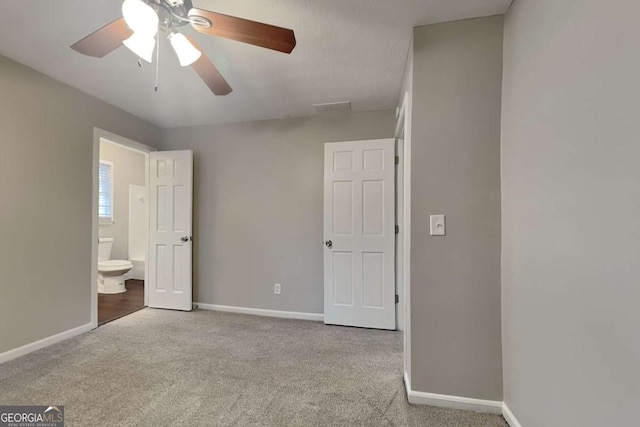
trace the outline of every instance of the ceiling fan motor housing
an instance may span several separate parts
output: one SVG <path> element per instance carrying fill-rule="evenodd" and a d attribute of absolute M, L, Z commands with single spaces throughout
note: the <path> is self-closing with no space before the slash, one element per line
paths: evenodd
<path fill-rule="evenodd" d="M 166 30 L 170 30 L 174 28 L 182 27 L 190 23 L 188 13 L 192 8 L 192 0 L 143 0 L 157 11 L 161 27 Z"/>

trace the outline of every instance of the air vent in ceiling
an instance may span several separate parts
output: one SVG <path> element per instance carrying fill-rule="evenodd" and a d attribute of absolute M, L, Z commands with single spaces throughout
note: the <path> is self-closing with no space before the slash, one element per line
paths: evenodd
<path fill-rule="evenodd" d="M 330 114 L 335 113 L 350 112 L 351 108 L 350 101 L 345 101 L 341 102 L 317 104 L 312 105 L 316 110 L 317 114 Z"/>

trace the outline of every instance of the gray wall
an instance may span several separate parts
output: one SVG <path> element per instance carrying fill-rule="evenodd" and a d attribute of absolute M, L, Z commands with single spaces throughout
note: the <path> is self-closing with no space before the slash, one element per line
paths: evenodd
<path fill-rule="evenodd" d="M 129 185 L 137 185 L 144 186 L 146 182 L 145 175 L 145 155 L 141 153 L 115 144 L 102 142 L 100 146 L 100 159 L 113 162 L 114 186 L 114 222 L 110 224 L 99 225 L 99 237 L 114 237 L 111 259 L 128 260 L 129 216 Z"/>
<path fill-rule="evenodd" d="M 411 192 L 412 196 L 411 279 L 411 385 L 414 390 L 492 400 L 502 400 L 500 300 L 500 129 L 503 16 L 497 16 L 419 27 L 414 30 Z M 429 214 L 446 214 L 446 236 L 429 236 Z"/>
<path fill-rule="evenodd" d="M 640 195 L 640 49 L 640 2 L 626 0 L 569 2 L 553 0 L 516 0 L 506 18 L 502 131 L 503 257 L 503 311 L 505 394 L 507 404 L 523 426 L 576 426 L 589 427 L 638 425 L 638 404 L 640 400 Z"/>
<path fill-rule="evenodd" d="M 203 303 L 315 313 L 323 313 L 323 146 L 325 142 L 393 137 L 395 122 L 394 111 L 380 111 L 333 116 L 252 122 L 166 130 L 161 149 L 193 149 L 195 153 L 194 200 L 194 296 L 194 300 Z M 276 282 L 282 284 L 282 295 L 273 295 L 273 286 Z"/>
<path fill-rule="evenodd" d="M 152 125 L 5 57 L 0 56 L 0 201 L 0 326 L 0 353 L 90 322 L 91 248 L 93 127 L 96 126 L 146 144 L 155 145 L 161 130 Z"/>

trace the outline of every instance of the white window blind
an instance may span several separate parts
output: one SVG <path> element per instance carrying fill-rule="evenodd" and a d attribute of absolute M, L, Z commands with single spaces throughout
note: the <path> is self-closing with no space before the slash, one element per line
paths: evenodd
<path fill-rule="evenodd" d="M 101 160 L 99 166 L 99 203 L 98 201 L 99 216 L 100 220 L 109 221 L 113 221 L 113 163 Z"/>

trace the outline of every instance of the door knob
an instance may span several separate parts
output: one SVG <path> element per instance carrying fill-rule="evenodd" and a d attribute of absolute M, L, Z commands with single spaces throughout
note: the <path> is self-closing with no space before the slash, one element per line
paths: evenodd
<path fill-rule="evenodd" d="M 333 245 L 331 240 L 327 240 L 325 243 L 325 244 L 328 248 L 332 248 L 332 244 Z"/>
<path fill-rule="evenodd" d="M 192 240 L 191 236 L 184 236 L 179 239 L 183 242 L 187 242 Z"/>

